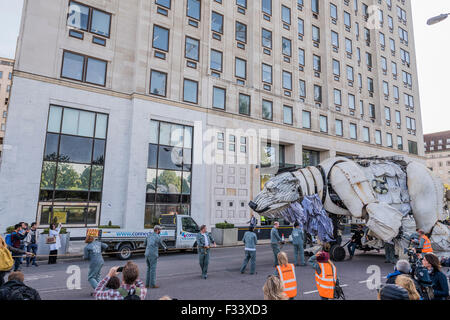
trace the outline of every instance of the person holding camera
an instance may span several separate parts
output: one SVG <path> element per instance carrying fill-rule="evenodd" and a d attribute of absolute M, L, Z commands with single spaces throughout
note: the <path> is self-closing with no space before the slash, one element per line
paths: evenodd
<path fill-rule="evenodd" d="M 441 270 L 440 262 L 438 257 L 432 253 L 426 253 L 424 257 L 422 262 L 424 267 L 428 270 L 431 279 L 434 296 L 433 300 L 446 300 L 449 295 L 449 289 L 447 279 L 445 275 Z"/>
<path fill-rule="evenodd" d="M 207 232 L 207 228 L 205 224 L 200 227 L 200 233 L 197 234 L 197 244 L 199 256 L 199 262 L 202 272 L 202 278 L 206 280 L 208 276 L 207 275 L 208 268 L 209 262 L 210 247 L 212 246 L 216 247 L 215 241 L 211 234 Z"/>
<path fill-rule="evenodd" d="M 157 262 L 159 255 L 159 249 L 160 245 L 164 250 L 167 250 L 167 247 L 160 237 L 161 227 L 157 225 L 154 228 L 154 233 L 149 233 L 144 243 L 145 248 L 146 246 L 145 254 L 147 269 L 146 284 L 146 288 L 160 288 L 156 284 L 156 272 Z"/>
<path fill-rule="evenodd" d="M 29 230 L 24 231 L 23 226 L 24 228 L 24 223 L 20 223 L 15 225 L 15 229 L 12 233 L 11 236 L 11 240 L 12 246 L 16 249 L 24 251 L 23 250 L 23 246 L 22 241 L 25 239 L 29 232 Z M 14 267 L 13 271 L 20 271 L 20 265 L 22 260 L 22 256 L 20 255 L 18 256 L 14 256 Z"/>
<path fill-rule="evenodd" d="M 284 244 L 281 237 L 280 237 L 278 229 L 279 227 L 279 223 L 277 220 L 274 224 L 273 229 L 272 227 L 270 235 L 271 241 L 271 245 L 274 256 L 274 260 L 273 267 L 276 267 L 278 264 L 278 254 L 281 250 L 280 248 L 280 244 Z"/>
<path fill-rule="evenodd" d="M 401 259 L 399 260 L 398 260 L 394 268 L 394 272 L 391 273 L 387 275 L 386 285 L 387 284 L 396 284 L 396 280 L 398 276 L 405 276 L 410 278 L 413 282 L 417 291 L 418 291 L 421 296 L 421 289 L 420 285 L 417 281 L 417 280 L 413 278 L 412 273 L 411 275 L 412 269 L 411 265 L 407 260 Z"/>
<path fill-rule="evenodd" d="M 50 250 L 49 255 L 48 264 L 56 264 L 57 262 L 57 257 L 59 248 L 61 248 L 60 232 L 62 227 L 61 222 L 57 227 L 56 223 L 52 223 L 49 228 L 49 236 L 47 241 L 50 241 Z"/>
<path fill-rule="evenodd" d="M 124 267 L 115 267 L 111 268 L 107 276 L 100 282 L 95 290 L 94 294 L 95 300 L 145 300 L 147 292 L 143 282 L 139 278 L 139 267 L 133 262 L 129 260 Z M 117 286 L 115 277 L 118 277 L 118 273 L 122 273 L 122 283 L 118 289 Z"/>

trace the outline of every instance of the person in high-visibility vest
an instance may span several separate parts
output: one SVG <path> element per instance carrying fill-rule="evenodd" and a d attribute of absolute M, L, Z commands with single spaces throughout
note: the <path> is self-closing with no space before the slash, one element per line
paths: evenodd
<path fill-rule="evenodd" d="M 297 295 L 297 283 L 295 271 L 295 266 L 289 263 L 287 255 L 285 252 L 279 252 L 277 256 L 278 260 L 278 266 L 276 266 L 276 271 L 274 272 L 280 279 L 283 284 L 285 293 L 292 301 Z"/>
<path fill-rule="evenodd" d="M 335 265 L 330 261 L 329 257 L 329 253 L 324 251 L 319 251 L 308 260 L 308 264 L 309 264 L 314 268 L 315 272 L 315 279 L 317 288 L 320 296 L 322 300 L 334 299 L 334 294 L 336 285 L 337 277 L 337 271 Z"/>
<path fill-rule="evenodd" d="M 433 253 L 432 245 L 430 239 L 426 236 L 424 231 L 420 229 L 418 231 L 420 241 L 419 245 L 417 249 L 420 249 L 423 255 L 427 253 Z"/>

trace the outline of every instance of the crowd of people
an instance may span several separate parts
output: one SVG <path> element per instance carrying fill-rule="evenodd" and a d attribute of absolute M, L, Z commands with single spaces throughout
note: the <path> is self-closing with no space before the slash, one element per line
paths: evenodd
<path fill-rule="evenodd" d="M 294 253 L 294 263 L 289 263 L 287 253 L 281 250 L 286 241 L 279 231 L 279 223 L 275 222 L 270 234 L 271 246 L 274 257 L 273 265 L 274 271 L 267 279 L 263 287 L 264 300 L 288 300 L 298 297 L 298 285 L 296 275 L 296 267 L 309 265 L 313 270 L 318 294 L 322 300 L 328 300 L 345 298 L 339 283 L 339 275 L 337 267 L 330 259 L 330 246 L 327 242 L 320 245 L 306 263 L 304 251 L 304 233 L 299 224 L 295 222 L 291 237 Z M 139 266 L 130 260 L 124 267 L 112 267 L 105 278 L 101 276 L 104 263 L 103 252 L 109 247 L 98 239 L 88 235 L 85 240 L 84 259 L 89 261 L 88 281 L 93 290 L 91 294 L 96 300 L 145 300 L 149 288 L 158 288 L 156 281 L 156 271 L 160 249 L 167 249 L 160 236 L 161 226 L 155 226 L 153 232 L 149 233 L 144 242 L 146 267 L 147 266 L 145 283 L 140 278 Z M 14 226 L 14 230 L 6 240 L 0 236 L 0 300 L 40 300 L 39 293 L 24 284 L 24 276 L 20 269 L 25 255 L 26 267 L 37 266 L 36 257 L 39 236 L 36 223 L 28 224 L 22 222 Z M 407 260 L 397 260 L 394 271 L 387 276 L 387 281 L 378 291 L 378 300 L 422 300 L 430 296 L 425 294 L 423 285 L 414 276 L 413 268 Z M 431 243 L 421 230 L 418 230 L 418 256 L 430 279 L 431 299 L 444 301 L 450 295 L 446 276 L 441 270 L 441 262 L 437 256 L 432 253 Z M 207 280 L 211 246 L 216 247 L 215 240 L 207 229 L 206 225 L 202 225 L 196 239 L 201 278 Z M 258 238 L 255 232 L 255 222 L 253 218 L 248 231 L 243 235 L 244 251 L 244 259 L 239 272 L 244 273 L 250 263 L 250 275 L 256 274 L 256 254 Z M 57 262 L 58 250 L 61 246 L 60 235 L 62 224 L 51 224 L 46 242 L 50 247 L 48 263 L 53 264 Z M 363 228 L 359 227 L 355 232 L 348 246 L 351 260 L 354 256 L 356 248 L 360 248 L 360 243 L 365 234 Z M 10 272 L 7 282 L 3 279 Z M 160 298 L 166 300 L 171 298 L 167 297 Z M 442 263 L 450 263 L 446 259 Z"/>

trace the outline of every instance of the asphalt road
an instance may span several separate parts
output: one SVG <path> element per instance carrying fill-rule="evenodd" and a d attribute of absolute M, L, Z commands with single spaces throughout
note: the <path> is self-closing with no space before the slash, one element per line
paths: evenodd
<path fill-rule="evenodd" d="M 207 280 L 201 279 L 197 255 L 189 252 L 181 253 L 169 253 L 160 255 L 157 272 L 157 283 L 160 289 L 150 289 L 147 295 L 147 299 L 157 299 L 165 295 L 180 299 L 199 300 L 263 300 L 262 288 L 268 275 L 273 273 L 272 263 L 273 255 L 269 245 L 262 245 L 257 247 L 257 275 L 251 275 L 247 273 L 241 274 L 239 270 L 244 255 L 242 247 L 217 248 L 212 250 L 209 271 L 209 276 Z M 90 300 L 92 290 L 87 281 L 88 261 L 72 260 L 59 260 L 57 265 L 48 265 L 41 261 L 39 267 L 22 267 L 25 277 L 25 283 L 39 291 L 43 300 Z M 357 252 L 353 260 L 336 263 L 339 277 L 347 300 L 376 300 L 377 292 L 368 288 L 367 283 L 371 274 L 367 273 L 367 268 L 374 265 L 379 267 L 382 282 L 386 282 L 384 277 L 393 270 L 393 265 L 385 264 L 383 254 Z M 316 289 L 313 269 L 309 266 L 296 268 L 299 292 L 297 299 L 302 300 L 319 300 Z M 73 266 L 78 266 L 81 270 L 81 289 L 68 290 L 66 283 L 70 275 L 66 271 Z M 105 258 L 105 264 L 101 274 L 105 276 L 111 267 L 124 265 L 124 262 L 111 258 Z M 144 257 L 140 255 L 132 258 L 139 266 L 142 280 L 145 280 L 146 267 Z M 288 252 L 290 261 L 293 261 L 292 245 L 285 245 L 283 250 Z"/>

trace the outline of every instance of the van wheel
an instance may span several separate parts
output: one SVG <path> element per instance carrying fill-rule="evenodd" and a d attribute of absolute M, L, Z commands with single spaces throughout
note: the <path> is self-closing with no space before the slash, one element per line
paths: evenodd
<path fill-rule="evenodd" d="M 336 244 L 331 247 L 329 252 L 331 260 L 339 262 L 344 260 L 346 255 L 345 249 L 342 247 Z"/>
<path fill-rule="evenodd" d="M 131 258 L 132 254 L 132 246 L 129 244 L 124 244 L 120 245 L 118 250 L 117 257 L 120 260 L 127 260 Z"/>
<path fill-rule="evenodd" d="M 192 253 L 195 254 L 199 253 L 198 252 L 197 242 L 196 244 L 195 242 L 192 249 Z"/>

